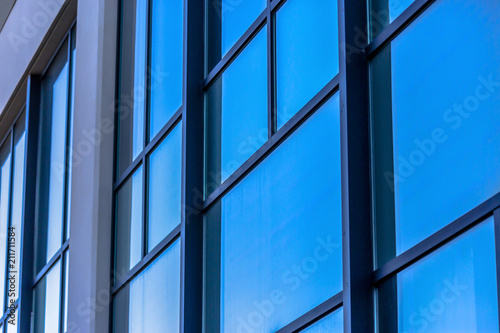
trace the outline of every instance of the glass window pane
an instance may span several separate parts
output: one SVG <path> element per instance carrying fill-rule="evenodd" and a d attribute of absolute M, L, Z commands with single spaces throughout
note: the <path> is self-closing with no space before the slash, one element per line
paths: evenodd
<path fill-rule="evenodd" d="M 123 290 L 114 298 L 114 333 L 128 333 L 143 332 L 152 333 L 179 332 L 180 328 L 180 242 L 178 239 L 154 262 L 148 267 Z"/>
<path fill-rule="evenodd" d="M 64 252 L 64 280 L 65 278 L 64 287 L 64 301 L 63 320 L 63 332 L 66 333 L 68 330 L 68 299 L 69 277 L 69 251 Z"/>
<path fill-rule="evenodd" d="M 58 261 L 54 266 L 47 274 L 37 285 L 34 292 L 34 333 L 38 333 L 59 332 L 60 316 L 60 303 L 61 281 L 61 261 Z"/>
<path fill-rule="evenodd" d="M 338 11 L 336 0 L 288 0 L 276 14 L 276 61 L 277 99 L 277 127 L 281 127 L 329 82 L 339 71 Z"/>
<path fill-rule="evenodd" d="M 9 333 L 17 333 L 18 331 L 18 310 L 16 310 L 15 312 L 14 310 L 13 316 L 10 316 L 8 317 L 5 325 L 6 325 L 6 332 Z"/>
<path fill-rule="evenodd" d="M 220 292 L 211 287 L 207 291 L 207 332 L 236 332 L 254 329 L 259 332 L 274 332 L 342 290 L 340 131 L 339 98 L 337 93 L 265 160 L 211 209 L 206 221 L 207 286 L 220 286 Z M 216 327 L 220 318 L 220 330 Z"/>
<path fill-rule="evenodd" d="M 159 145 L 149 158 L 148 205 L 148 251 L 150 251 L 168 235 L 181 221 L 181 187 L 182 143 L 182 125 L 180 122 L 167 136 Z"/>
<path fill-rule="evenodd" d="M 122 0 L 121 48 L 120 53 L 120 77 L 119 88 L 120 94 L 118 100 L 119 113 L 118 126 L 118 140 L 117 149 L 118 155 L 117 159 L 118 177 L 140 153 L 143 149 L 144 145 L 144 122 L 147 86 L 146 85 L 147 10 L 147 1 L 141 0 Z"/>
<path fill-rule="evenodd" d="M 150 93 L 151 91 L 150 103 L 149 134 L 150 140 L 157 134 L 180 107 L 182 105 L 183 59 L 183 6 L 184 0 L 172 0 L 168 1 L 160 0 L 152 0 L 151 29 L 151 50 Z"/>
<path fill-rule="evenodd" d="M 70 118 L 68 132 L 69 130 L 68 141 L 68 161 L 67 166 L 68 180 L 66 201 L 67 207 L 65 233 L 65 240 L 69 239 L 70 235 L 70 229 L 71 201 L 72 175 L 74 158 L 82 158 L 81 152 L 77 152 L 75 157 L 73 154 L 73 133 L 74 111 L 75 82 L 75 71 L 76 43 L 76 29 L 74 26 L 71 32 L 71 83 L 70 90 L 71 88 L 70 99 L 70 109 L 69 116 Z M 105 124 L 104 120 L 102 126 Z M 109 118 L 108 121 L 112 121 Z"/>
<path fill-rule="evenodd" d="M 497 281 L 493 219 L 490 218 L 464 235 L 397 275 L 397 279 L 390 279 L 379 291 L 379 332 L 403 332 L 407 333 L 426 332 L 432 333 L 451 332 L 461 332 L 474 333 L 499 331 L 498 316 Z"/>
<path fill-rule="evenodd" d="M 11 138 L 9 134 L 0 151 L 0 240 L 1 238 L 0 247 L 0 308 L 3 312 L 5 300 L 5 292 L 4 288 L 6 277 L 7 252 L 6 251 L 8 237 L 8 220 L 9 216 L 10 194 L 11 166 L 11 153 L 10 149 L 11 143 Z"/>
<path fill-rule="evenodd" d="M 217 63 L 234 45 L 243 35 L 258 17 L 265 9 L 267 4 L 267 0 L 225 0 L 217 1 L 207 0 L 208 24 L 207 23 L 208 36 L 208 69 L 211 70 Z"/>
<path fill-rule="evenodd" d="M 341 308 L 337 310 L 315 323 L 305 329 L 300 331 L 300 333 L 344 333 L 343 324 L 343 309 Z"/>
<path fill-rule="evenodd" d="M 409 7 L 416 0 L 370 0 L 370 31 L 372 39 L 378 36 L 381 31 L 391 23 Z M 364 36 L 360 35 L 360 40 Z"/>
<path fill-rule="evenodd" d="M 372 67 L 372 107 L 375 148 L 375 173 L 377 208 L 378 246 L 383 253 L 379 253 L 379 265 L 403 252 L 500 191 L 498 172 L 500 168 L 500 89 L 500 43 L 500 2 L 467 0 L 461 1 L 441 0 L 436 2 L 375 58 Z"/>
<path fill-rule="evenodd" d="M 38 192 L 38 211 L 36 224 L 37 240 L 37 272 L 55 254 L 62 244 L 65 197 L 65 185 L 67 141 L 68 105 L 68 75 L 67 40 L 59 51 L 42 81 L 42 99 L 39 152 L 39 171 L 37 188 Z"/>
<path fill-rule="evenodd" d="M 143 169 L 141 165 L 139 168 L 125 184 L 120 188 L 116 195 L 117 204 L 116 219 L 116 239 L 115 276 L 125 274 L 132 268 L 142 259 L 143 219 Z"/>
<path fill-rule="evenodd" d="M 207 192 L 211 192 L 215 187 L 225 180 L 268 140 L 267 49 L 267 27 L 264 27 L 215 83 L 210 87 L 207 97 L 207 161 Z"/>

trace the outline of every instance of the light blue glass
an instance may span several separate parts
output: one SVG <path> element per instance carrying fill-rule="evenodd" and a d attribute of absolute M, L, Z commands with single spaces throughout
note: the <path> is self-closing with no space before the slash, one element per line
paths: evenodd
<path fill-rule="evenodd" d="M 300 333 L 344 333 L 343 324 L 343 310 L 344 309 L 340 308 L 322 319 L 303 330 L 300 331 Z"/>
<path fill-rule="evenodd" d="M 139 168 L 125 184 L 118 191 L 116 197 L 117 202 L 116 219 L 116 240 L 115 275 L 122 275 L 126 274 L 128 270 L 132 268 L 142 259 L 143 219 L 143 169 L 141 165 Z"/>
<path fill-rule="evenodd" d="M 0 308 L 3 312 L 4 307 L 5 291 L 4 287 L 6 278 L 7 250 L 6 252 L 8 235 L 8 225 L 10 198 L 11 163 L 11 158 L 10 146 L 11 138 L 10 134 L 0 150 L 0 287 Z"/>
<path fill-rule="evenodd" d="M 181 221 L 181 176 L 182 154 L 182 125 L 180 122 L 167 136 L 159 145 L 149 158 L 148 189 L 148 251 L 150 251 L 168 235 Z"/>
<path fill-rule="evenodd" d="M 390 44 L 390 55 L 387 74 L 382 82 L 373 82 L 374 86 L 392 81 L 392 103 L 394 154 L 394 170 L 378 170 L 386 175 L 387 183 L 382 186 L 394 187 L 396 231 L 396 255 L 403 252 L 500 191 L 500 130 L 500 50 L 500 2 L 495 1 L 453 0 L 440 0 L 435 3 Z"/>
<path fill-rule="evenodd" d="M 215 1 L 209 0 L 209 3 L 215 8 L 216 12 L 221 18 L 221 27 L 222 33 L 221 42 L 222 56 L 224 56 L 264 10 L 267 4 L 267 0 L 225 0 Z"/>
<path fill-rule="evenodd" d="M 180 329 L 180 259 L 181 245 L 179 240 L 173 244 L 123 290 L 115 297 L 114 304 L 114 332 L 119 333 L 134 333 L 138 332 L 157 333 L 177 333 Z"/>
<path fill-rule="evenodd" d="M 492 217 L 463 236 L 416 264 L 398 274 L 397 279 L 397 304 L 398 332 L 412 333 L 423 332 L 433 333 L 454 332 L 480 333 L 485 332 L 499 332 L 498 319 L 497 284 L 493 219 Z M 389 304 L 379 304 L 380 308 L 387 309 Z"/>
<path fill-rule="evenodd" d="M 6 331 L 8 333 L 18 333 L 18 310 L 16 310 L 13 317 L 9 317 L 7 318 Z"/>
<path fill-rule="evenodd" d="M 184 0 L 151 0 L 152 9 L 151 13 L 151 56 L 150 83 L 149 87 L 150 91 L 149 127 L 150 131 L 149 136 L 151 140 L 164 126 L 180 107 L 182 104 L 183 70 L 183 6 Z"/>
<path fill-rule="evenodd" d="M 404 12 L 404 10 L 408 8 L 415 0 L 390 0 L 389 3 L 390 22 L 393 22 L 400 14 Z"/>
<path fill-rule="evenodd" d="M 38 333 L 59 332 L 60 314 L 60 303 L 61 281 L 61 261 L 59 260 L 47 274 L 37 285 L 35 289 L 34 306 L 34 321 L 33 325 L 34 329 L 34 333 Z"/>
<path fill-rule="evenodd" d="M 207 152 L 207 165 L 206 169 L 207 183 L 219 184 L 223 182 L 268 140 L 268 102 L 267 79 L 267 27 L 264 27 L 256 36 L 209 90 L 207 97 L 207 130 L 208 140 L 206 144 Z"/>
<path fill-rule="evenodd" d="M 326 85 L 339 71 L 338 9 L 336 0 L 288 0 L 278 11 L 276 15 L 276 37 L 277 125 L 279 129 Z"/>
<path fill-rule="evenodd" d="M 220 293 L 221 311 L 221 332 L 235 332 L 253 330 L 257 332 L 274 332 L 342 290 L 340 132 L 339 98 L 337 93 L 265 160 L 222 199 L 220 216 L 221 270 L 221 289 Z M 212 216 L 216 216 L 218 212 L 211 211 Z"/>

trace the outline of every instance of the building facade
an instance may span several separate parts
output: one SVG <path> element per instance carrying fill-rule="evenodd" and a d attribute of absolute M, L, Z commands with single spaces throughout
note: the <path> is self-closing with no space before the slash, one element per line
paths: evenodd
<path fill-rule="evenodd" d="M 4 0 L 0 6 L 0 268 L 0 332 L 71 333 L 201 332 L 212 333 L 322 332 L 383 333 L 438 332 L 499 333 L 500 190 L 500 1 L 482 0 Z"/>

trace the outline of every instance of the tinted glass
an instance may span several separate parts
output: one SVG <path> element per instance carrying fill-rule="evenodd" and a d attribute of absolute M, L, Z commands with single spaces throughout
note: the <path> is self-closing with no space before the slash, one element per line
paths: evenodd
<path fill-rule="evenodd" d="M 68 132 L 69 130 L 68 143 L 68 160 L 67 167 L 68 179 L 66 200 L 67 202 L 66 224 L 66 228 L 65 240 L 69 239 L 70 235 L 70 228 L 71 200 L 72 176 L 73 167 L 74 159 L 82 158 L 81 152 L 77 152 L 74 156 L 73 151 L 73 133 L 75 90 L 75 67 L 76 59 L 75 61 L 76 53 L 76 29 L 74 26 L 71 32 L 71 82 L 70 91 L 71 89 L 70 98 L 70 109 L 69 116 L 70 118 Z M 102 127 L 105 127 L 105 121 L 103 121 Z M 110 123 L 113 121 L 110 119 L 106 120 Z M 106 129 L 102 131 L 106 134 Z M 107 129 L 108 133 L 111 131 Z"/>
<path fill-rule="evenodd" d="M 67 58 L 67 41 L 56 56 L 42 82 L 42 99 L 39 152 L 39 171 L 37 187 L 38 191 L 38 211 L 36 224 L 37 238 L 37 251 L 36 251 L 38 270 L 52 258 L 62 244 L 65 198 L 67 130 L 68 120 L 68 84 L 69 66 Z"/>
<path fill-rule="evenodd" d="M 220 291 L 207 288 L 207 325 L 210 332 L 242 332 L 254 329 L 259 332 L 274 332 L 342 290 L 341 211 L 340 134 L 339 97 L 335 95 L 251 173 L 222 199 L 221 203 L 212 208 L 206 222 L 207 287 L 220 285 Z M 220 317 L 220 330 L 216 326 Z"/>
<path fill-rule="evenodd" d="M 117 204 L 116 221 L 116 250 L 115 275 L 120 275 L 124 274 L 138 263 L 142 259 L 143 217 L 143 170 L 141 166 L 126 182 L 119 190 L 116 195 Z"/>
<path fill-rule="evenodd" d="M 253 154 L 268 139 L 267 72 L 267 27 L 264 27 L 215 83 L 210 88 L 207 97 L 207 176 L 207 192 L 211 192 L 215 187 L 225 180 Z"/>
<path fill-rule="evenodd" d="M 145 332 L 152 333 L 179 332 L 180 328 L 180 241 L 176 241 L 153 263 L 124 289 L 117 296 L 114 301 L 114 332 L 125 333 Z"/>
<path fill-rule="evenodd" d="M 370 11 L 369 15 L 370 21 L 370 29 L 371 37 L 374 38 L 379 35 L 382 30 L 391 23 L 409 7 L 415 0 L 370 0 Z M 360 33 L 358 37 L 361 42 L 365 36 Z M 366 43 L 366 38 L 364 40 Z"/>
<path fill-rule="evenodd" d="M 172 0 L 168 1 L 160 0 L 152 0 L 151 29 L 151 62 L 150 85 L 151 96 L 150 99 L 150 122 L 149 126 L 150 132 L 150 140 L 154 137 L 180 107 L 182 103 L 183 51 L 183 6 L 184 0 Z"/>
<path fill-rule="evenodd" d="M 61 281 L 61 263 L 59 260 L 48 273 L 37 285 L 34 292 L 34 332 L 38 333 L 59 332 L 60 318 L 60 303 Z"/>
<path fill-rule="evenodd" d="M 148 207 L 148 248 L 149 252 L 174 229 L 181 221 L 181 179 L 182 147 L 182 125 L 180 122 L 167 136 L 150 156 L 149 160 Z"/>
<path fill-rule="evenodd" d="M 231 48 L 265 9 L 267 2 L 266 0 L 226 0 L 216 1 L 208 0 L 207 13 L 208 11 L 208 35 L 209 39 L 208 64 L 208 70 L 212 69 L 217 63 Z"/>
<path fill-rule="evenodd" d="M 344 332 L 343 327 L 343 308 L 337 310 L 305 329 L 300 331 L 300 333 L 340 333 Z"/>
<path fill-rule="evenodd" d="M 11 154 L 10 150 L 11 138 L 9 135 L 4 144 L 0 150 L 0 241 L 0 310 L 4 310 L 4 302 L 5 292 L 4 288 L 6 276 L 7 252 L 8 227 L 10 196 L 11 161 Z"/>
<path fill-rule="evenodd" d="M 120 65 L 120 80 L 118 104 L 119 109 L 118 126 L 118 175 L 120 175 L 139 154 L 142 150 L 144 146 L 144 122 L 147 86 L 146 85 L 147 10 L 147 1 L 141 0 L 122 0 L 122 5 Z"/>
<path fill-rule="evenodd" d="M 282 126 L 329 82 L 339 71 L 339 54 L 337 1 L 333 0 L 288 0 L 276 15 L 276 56 L 277 104 L 277 123 L 278 129 Z"/>
<path fill-rule="evenodd" d="M 385 289 L 379 290 L 379 315 L 380 319 L 379 332 L 427 332 L 431 333 L 452 332 L 461 332 L 474 333 L 499 331 L 498 320 L 497 283 L 493 219 L 491 218 L 463 236 L 397 275 L 397 281 L 393 279 L 386 283 Z M 393 284 L 392 289 L 387 284 Z"/>
<path fill-rule="evenodd" d="M 379 264 L 384 262 L 414 245 L 500 191 L 500 179 L 497 172 L 500 168 L 500 79 L 500 3 L 492 1 L 454 0 L 442 0 L 436 2 L 375 58 L 372 67 L 372 109 L 374 122 L 376 195 L 378 208 L 379 247 L 387 247 L 384 254 L 379 253 Z"/>

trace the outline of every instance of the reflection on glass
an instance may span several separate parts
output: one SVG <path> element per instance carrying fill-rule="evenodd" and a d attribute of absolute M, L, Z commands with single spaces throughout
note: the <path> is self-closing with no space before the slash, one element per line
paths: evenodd
<path fill-rule="evenodd" d="M 315 323 L 305 329 L 300 331 L 300 333 L 340 333 L 344 332 L 343 327 L 343 309 L 341 308 L 337 310 Z"/>
<path fill-rule="evenodd" d="M 158 133 L 179 108 L 182 103 L 183 49 L 183 6 L 184 0 L 172 0 L 168 1 L 158 0 L 152 0 L 151 29 L 151 55 L 150 86 L 150 103 L 149 134 L 150 140 Z"/>
<path fill-rule="evenodd" d="M 33 325 L 34 329 L 34 333 L 38 333 L 59 332 L 60 316 L 61 268 L 61 263 L 59 260 L 49 272 L 37 285 L 34 292 L 34 320 Z"/>
<path fill-rule="evenodd" d="M 119 190 L 116 195 L 117 204 L 116 219 L 116 242 L 115 275 L 125 274 L 130 269 L 134 267 L 142 258 L 142 242 L 143 234 L 142 229 L 143 223 L 143 188 L 142 184 L 143 178 L 143 169 L 141 165 L 139 168 L 132 176 Z"/>
<path fill-rule="evenodd" d="M 379 35 L 381 31 L 391 23 L 409 7 L 415 0 L 370 0 L 370 11 L 369 15 L 370 21 L 370 32 L 372 39 Z"/>
<path fill-rule="evenodd" d="M 209 192 L 219 184 L 224 181 L 268 140 L 267 71 L 267 27 L 264 27 L 215 83 L 210 89 L 207 96 L 207 171 L 207 191 Z"/>
<path fill-rule="evenodd" d="M 11 165 L 11 153 L 10 151 L 11 139 L 10 134 L 0 150 L 0 241 L 0 306 L 0 310 L 4 310 L 4 303 L 5 291 L 3 286 L 5 285 L 6 274 L 7 254 L 6 249 L 8 221 L 9 213 L 10 191 Z"/>
<path fill-rule="evenodd" d="M 148 251 L 150 251 L 174 229 L 181 221 L 181 179 L 182 147 L 182 125 L 180 122 L 166 137 L 149 157 L 148 208 Z"/>
<path fill-rule="evenodd" d="M 120 66 L 120 93 L 117 104 L 119 108 L 118 127 L 118 144 L 117 151 L 119 152 L 117 160 L 118 177 L 140 153 L 143 149 L 144 145 L 144 123 L 146 96 L 147 87 L 146 82 L 147 13 L 147 1 L 141 0 L 122 0 L 122 12 Z"/>
<path fill-rule="evenodd" d="M 375 165 L 378 212 L 393 211 L 392 216 L 376 216 L 380 237 L 378 247 L 392 244 L 379 259 L 379 265 L 403 252 L 500 191 L 500 179 L 497 174 L 500 167 L 500 67 L 500 2 L 493 1 L 453 0 L 441 0 L 436 2 L 376 57 L 372 65 L 372 112 L 374 116 Z M 393 154 L 388 153 L 393 145 Z M 386 238 L 382 235 L 393 235 Z"/>
<path fill-rule="evenodd" d="M 276 61 L 277 99 L 277 125 L 279 129 L 328 83 L 339 71 L 339 53 L 337 1 L 331 0 L 288 0 L 276 14 Z"/>
<path fill-rule="evenodd" d="M 342 290 L 341 211 L 340 132 L 339 98 L 337 93 L 254 170 L 211 209 L 206 221 L 207 286 L 220 286 L 220 292 L 211 287 L 207 291 L 207 329 L 211 332 L 243 332 L 250 329 L 260 332 L 274 332 Z M 209 321 L 220 319 L 220 330 L 218 324 Z M 271 312 L 272 316 L 265 314 Z"/>
<path fill-rule="evenodd" d="M 179 332 L 180 326 L 180 242 L 178 239 L 154 262 L 117 295 L 114 300 L 114 333 L 128 333 L 143 332 L 152 333 Z"/>
<path fill-rule="evenodd" d="M 407 333 L 426 332 L 432 333 L 451 332 L 465 332 L 470 333 L 499 332 L 498 319 L 497 284 L 493 218 L 490 218 L 461 237 L 407 269 L 397 275 L 397 282 L 394 278 L 386 283 L 379 292 L 379 332 L 403 332 Z"/>
<path fill-rule="evenodd" d="M 267 4 L 267 0 L 226 0 L 216 1 L 208 0 L 207 10 L 208 14 L 207 28 L 208 32 L 208 70 L 212 69 L 217 63 L 234 45 L 243 35 L 257 18 L 264 10 Z"/>
<path fill-rule="evenodd" d="M 68 301 L 69 269 L 69 253 L 67 250 L 64 254 L 64 268 L 65 266 L 64 275 L 65 280 L 64 285 L 64 301 L 63 320 L 63 332 L 67 332 L 68 320 Z"/>

